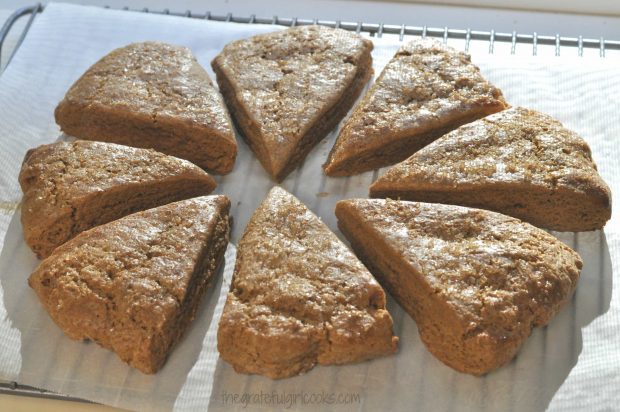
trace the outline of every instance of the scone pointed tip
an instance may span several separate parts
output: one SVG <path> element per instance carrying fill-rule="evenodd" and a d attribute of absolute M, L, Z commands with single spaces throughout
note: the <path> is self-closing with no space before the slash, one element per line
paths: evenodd
<path fill-rule="evenodd" d="M 330 153 L 330 157 L 327 160 L 322 166 L 325 175 L 332 177 L 344 177 L 353 175 L 354 173 L 346 168 L 346 164 L 343 168 L 343 162 L 339 162 L 334 160 L 333 161 Z"/>

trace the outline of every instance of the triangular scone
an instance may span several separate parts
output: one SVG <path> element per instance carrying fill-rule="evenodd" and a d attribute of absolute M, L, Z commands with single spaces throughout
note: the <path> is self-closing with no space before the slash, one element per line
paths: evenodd
<path fill-rule="evenodd" d="M 319 26 L 301 26 L 229 43 L 212 62 L 219 86 L 238 127 L 268 173 L 277 181 L 283 180 L 305 157 L 312 148 L 331 131 L 346 114 L 372 75 L 372 42 L 348 31 Z"/>
<path fill-rule="evenodd" d="M 114 352 L 125 362 L 145 373 L 154 373 L 162 366 L 175 343 L 179 341 L 193 319 L 207 287 L 221 264 L 228 242 L 230 201 L 224 196 L 209 196 L 185 200 L 134 214 L 85 232 L 56 249 L 29 278 L 29 283 L 54 322 L 73 340 L 89 339 Z"/>
<path fill-rule="evenodd" d="M 274 379 L 290 377 L 311 369 L 318 363 L 322 365 L 356 362 L 396 352 L 398 338 L 393 335 L 391 317 L 385 307 L 385 294 L 380 286 L 368 271 L 337 237 L 311 212 L 298 199 L 276 186 L 268 195 L 253 215 L 238 246 L 236 266 L 231 286 L 219 325 L 218 334 L 218 349 L 222 358 L 232 364 L 237 372 L 264 375 Z"/>
<path fill-rule="evenodd" d="M 46 257 L 58 246 L 85 230 L 135 212 L 175 201 L 208 194 L 215 188 L 216 183 L 206 172 L 189 162 L 148 149 L 140 149 L 108 143 L 83 141 L 76 141 L 71 143 L 61 142 L 42 146 L 28 151 L 22 165 L 19 180 L 23 193 L 21 219 L 26 242 L 39 258 Z"/>
<path fill-rule="evenodd" d="M 489 83 L 481 74 L 478 67 L 471 63 L 470 56 L 434 40 L 423 39 L 409 42 L 402 46 L 385 68 L 343 127 L 324 167 L 325 173 L 330 176 L 347 176 L 393 164 L 406 158 L 442 135 L 461 125 L 502 110 L 508 107 L 500 90 Z"/>
<path fill-rule="evenodd" d="M 509 362 L 530 334 L 533 327 L 545 325 L 568 300 L 576 287 L 582 265 L 579 255 L 557 239 L 544 231 L 517 219 L 489 211 L 449 205 L 418 203 L 401 201 L 360 199 L 339 201 L 336 208 L 339 226 L 352 245 L 357 254 L 398 302 L 415 319 L 422 340 L 433 355 L 449 366 L 459 371 L 476 375 L 485 374 Z"/>
<path fill-rule="evenodd" d="M 541 227 L 559 231 L 586 231 L 602 228 L 611 215 L 611 191 L 599 175 L 586 142 L 580 137 L 549 116 L 535 111 L 522 108 L 512 108 L 464 126 L 446 135 L 403 162 L 392 167 L 370 187 L 371 197 L 390 197 L 396 199 L 455 204 L 492 210 L 516 217 Z"/>
<path fill-rule="evenodd" d="M 225 174 L 232 170 L 236 158 L 237 146 L 231 121 L 223 101 L 206 72 L 188 48 L 156 42 L 136 43 L 114 50 L 89 68 L 73 85 L 55 110 L 56 122 L 66 134 L 82 139 L 103 141 L 143 148 L 152 148 L 164 153 L 188 160 L 217 174 Z"/>

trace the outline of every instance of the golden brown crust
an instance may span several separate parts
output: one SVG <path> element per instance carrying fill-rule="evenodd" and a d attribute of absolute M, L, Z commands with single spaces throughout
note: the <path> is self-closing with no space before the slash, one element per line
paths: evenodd
<path fill-rule="evenodd" d="M 214 190 L 216 183 L 208 174 L 190 162 L 147 149 L 140 149 L 108 143 L 83 141 L 76 141 L 71 143 L 61 142 L 41 146 L 27 152 L 18 178 L 24 194 L 22 204 L 21 219 L 26 242 L 40 258 L 48 256 L 55 248 L 85 230 L 135 212 L 179 200 L 207 194 Z"/>
<path fill-rule="evenodd" d="M 238 127 L 267 172 L 279 182 L 304 159 L 307 154 L 340 120 L 347 112 L 359 95 L 372 74 L 371 42 L 347 31 L 319 26 L 302 26 L 257 36 L 228 44 L 212 63 L 218 83 Z"/>
<path fill-rule="evenodd" d="M 105 141 L 143 148 L 153 148 L 161 152 L 189 160 L 201 167 L 221 175 L 232 171 L 237 150 L 232 124 L 224 103 L 205 70 L 201 67 L 188 48 L 156 42 L 144 42 L 131 44 L 113 51 L 89 68 L 85 73 L 69 90 L 55 111 L 56 121 L 64 132 L 81 139 Z"/>
<path fill-rule="evenodd" d="M 584 231 L 602 228 L 611 215 L 611 191 L 598 173 L 587 143 L 575 133 L 565 128 L 561 123 L 547 115 L 524 108 L 512 108 L 464 126 L 446 135 L 399 164 L 392 167 L 370 187 L 371 197 L 387 197 L 421 201 L 456 204 L 493 210 L 519 218 L 540 227 L 562 231 Z"/>
<path fill-rule="evenodd" d="M 185 200 L 134 214 L 85 232 L 55 250 L 30 277 L 29 282 L 52 319 L 70 338 L 77 340 L 90 339 L 115 352 L 125 362 L 145 373 L 155 373 L 163 364 L 172 348 L 181 337 L 193 319 L 208 285 L 217 272 L 228 243 L 229 224 L 228 217 L 230 202 L 225 196 L 210 196 Z"/>
<path fill-rule="evenodd" d="M 461 125 L 507 108 L 500 90 L 483 78 L 478 67 L 471 63 L 470 56 L 432 39 L 413 40 L 402 46 L 385 68 L 364 98 L 344 125 L 324 167 L 326 174 L 330 176 L 347 176 L 389 165 L 405 159 L 415 152 L 445 133 Z"/>
<path fill-rule="evenodd" d="M 236 266 L 231 287 L 218 329 L 218 349 L 223 359 L 231 363 L 237 372 L 261 374 L 276 379 L 293 376 L 311 369 L 317 363 L 324 365 L 356 362 L 395 352 L 398 339 L 393 336 L 391 317 L 385 307 L 385 294 L 373 277 L 337 237 L 297 199 L 282 189 L 275 187 L 253 215 L 238 246 Z"/>
<path fill-rule="evenodd" d="M 422 340 L 435 356 L 456 370 L 477 375 L 485 374 L 510 361 L 528 337 L 533 327 L 545 325 L 568 300 L 576 287 L 582 262 L 578 254 L 549 234 L 517 219 L 489 211 L 446 205 L 374 199 L 355 199 L 338 202 L 336 210 L 340 228 L 350 241 L 354 249 L 383 285 L 416 321 Z"/>

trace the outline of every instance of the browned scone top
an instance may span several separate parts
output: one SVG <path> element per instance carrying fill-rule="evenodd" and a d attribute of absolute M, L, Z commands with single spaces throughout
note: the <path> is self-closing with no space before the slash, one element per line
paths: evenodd
<path fill-rule="evenodd" d="M 482 75 L 478 67 L 471 63 L 470 56 L 432 39 L 422 39 L 409 42 L 402 46 L 387 65 L 351 116 L 344 124 L 324 166 L 325 173 L 330 176 L 348 176 L 389 165 L 405 159 L 443 134 L 461 125 L 502 110 L 508 107 L 500 90 L 488 82 Z"/>
<path fill-rule="evenodd" d="M 392 167 L 370 187 L 371 197 L 389 197 L 397 199 L 456 204 L 493 210 L 519 218 L 540 227 L 561 231 L 584 231 L 602 228 L 611 216 L 611 191 L 598 173 L 588 145 L 580 136 L 564 127 L 560 122 L 542 113 L 522 108 L 513 108 L 463 126 L 441 138 L 404 161 Z"/>
<path fill-rule="evenodd" d="M 264 375 L 273 379 L 290 377 L 312 369 L 317 363 L 324 365 L 356 362 L 396 352 L 398 339 L 392 332 L 392 319 L 385 306 L 385 294 L 380 286 L 368 271 L 336 236 L 296 198 L 279 187 L 274 187 L 252 217 L 238 246 L 236 265 L 231 287 L 221 318 L 218 331 L 218 349 L 223 359 L 232 364 L 236 372 Z"/>
<path fill-rule="evenodd" d="M 208 284 L 216 274 L 228 243 L 230 201 L 224 196 L 207 196 L 181 201 L 134 214 L 85 232 L 55 250 L 53 254 L 43 261 L 29 279 L 29 283 L 53 320 L 72 340 L 89 339 L 114 352 L 125 362 L 145 373 L 155 373 L 164 363 L 172 348 L 193 320 Z"/>
<path fill-rule="evenodd" d="M 300 26 L 229 43 L 212 62 L 219 86 L 238 127 L 267 172 L 277 181 L 283 180 L 305 157 L 312 148 L 331 131 L 346 114 L 372 75 L 371 42 L 354 33 L 321 26 Z"/>
<path fill-rule="evenodd" d="M 579 255 L 560 241 L 544 231 L 514 218 L 484 210 L 447 205 L 376 199 L 355 199 L 338 202 L 336 209 L 339 225 L 356 252 L 381 283 L 415 320 L 422 340 L 434 356 L 455 370 L 476 375 L 485 374 L 509 362 L 530 334 L 533 327 L 545 325 L 569 299 L 575 289 L 582 265 Z"/>
<path fill-rule="evenodd" d="M 215 188 L 216 184 L 212 177 L 192 163 L 148 149 L 141 149 L 108 143 L 84 141 L 62 142 L 40 146 L 27 152 L 20 171 L 19 180 L 23 193 L 21 219 L 26 242 L 39 258 L 46 257 L 58 246 L 85 230 L 135 212 L 175 201 L 208 194 Z"/>
<path fill-rule="evenodd" d="M 114 50 L 89 68 L 72 86 L 55 110 L 56 121 L 64 133 L 81 139 L 105 141 L 143 148 L 152 148 L 167 154 L 186 159 L 217 174 L 225 174 L 232 170 L 236 156 L 237 148 L 231 121 L 223 101 L 207 74 L 188 48 L 157 42 L 144 42 L 133 44 Z"/>

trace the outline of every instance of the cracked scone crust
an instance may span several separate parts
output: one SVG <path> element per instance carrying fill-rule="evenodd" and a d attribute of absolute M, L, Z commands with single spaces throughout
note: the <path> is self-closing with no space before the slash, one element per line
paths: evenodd
<path fill-rule="evenodd" d="M 392 167 L 370 187 L 371 197 L 388 197 L 409 200 L 456 204 L 493 210 L 519 218 L 540 227 L 562 231 L 584 231 L 602 228 L 611 216 L 611 191 L 598 173 L 588 145 L 579 135 L 567 129 L 558 121 L 540 112 L 518 107 L 498 113 L 464 126 L 444 136 L 404 161 Z"/>
<path fill-rule="evenodd" d="M 224 174 L 232 170 L 237 151 L 236 142 L 230 118 L 222 98 L 213 85 L 208 75 L 188 48 L 157 42 L 142 42 L 114 50 L 89 68 L 71 87 L 55 111 L 56 122 L 66 134 L 82 139 L 104 141 L 144 148 L 152 148 L 164 153 L 188 160 L 215 173 Z"/>
<path fill-rule="evenodd" d="M 217 272 L 228 243 L 230 201 L 224 196 L 210 196 L 186 200 L 131 215 L 83 233 L 54 251 L 29 278 L 29 283 L 54 322 L 71 338 L 77 340 L 89 339 L 115 352 L 125 362 L 145 373 L 154 373 L 162 366 L 175 343 L 179 340 L 193 319 L 208 285 Z"/>
<path fill-rule="evenodd" d="M 21 217 L 25 240 L 38 257 L 46 257 L 58 246 L 85 230 L 136 212 L 176 201 L 210 193 L 216 186 L 215 181 L 204 171 L 190 162 L 147 149 L 140 149 L 108 143 L 84 141 L 62 142 L 40 146 L 27 152 L 20 171 L 19 180 L 23 193 Z"/>
<path fill-rule="evenodd" d="M 513 218 L 489 211 L 446 205 L 387 200 L 353 199 L 338 202 L 336 212 L 340 228 L 350 241 L 355 251 L 389 292 L 416 321 L 421 338 L 430 351 L 440 360 L 458 371 L 480 375 L 491 371 L 511 361 L 534 327 L 546 325 L 560 308 L 568 301 L 576 286 L 582 265 L 579 255 L 556 238 L 542 230 Z"/>
<path fill-rule="evenodd" d="M 478 67 L 471 63 L 470 56 L 432 39 L 413 40 L 402 46 L 387 65 L 351 116 L 345 123 L 324 167 L 326 174 L 332 176 L 347 176 L 389 165 L 405 159 L 443 134 L 461 125 L 502 110 L 508 107 L 500 90 L 488 82 L 482 75 Z"/>
<path fill-rule="evenodd" d="M 301 26 L 233 42 L 227 45 L 212 63 L 221 90 L 238 127 L 267 172 L 277 181 L 283 180 L 305 157 L 311 149 L 333 129 L 350 108 L 372 75 L 371 42 L 345 30 L 316 26 Z"/>
<path fill-rule="evenodd" d="M 373 277 L 346 247 L 323 223 L 292 195 L 276 186 L 254 214 L 238 246 L 236 266 L 231 287 L 218 329 L 218 349 L 222 358 L 231 363 L 237 372 L 259 374 L 275 379 L 293 376 L 311 369 L 317 363 L 324 365 L 355 362 L 396 352 L 398 338 L 392 334 L 392 319 L 385 307 L 385 294 Z"/>

